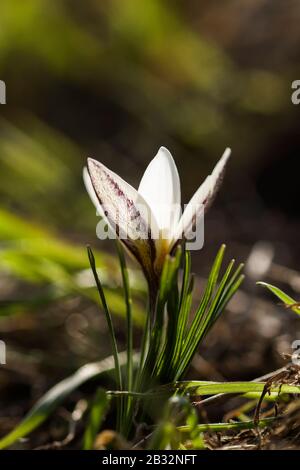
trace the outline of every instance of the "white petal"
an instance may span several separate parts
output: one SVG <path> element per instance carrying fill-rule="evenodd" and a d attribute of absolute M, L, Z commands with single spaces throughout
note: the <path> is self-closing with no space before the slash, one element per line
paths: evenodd
<path fill-rule="evenodd" d="M 177 168 L 173 158 L 170 152 L 165 147 L 161 147 L 155 157 L 150 163 L 147 168 L 140 183 L 138 191 L 148 203 L 151 209 L 154 214 L 159 227 L 163 234 L 163 238 L 172 238 L 173 232 L 179 221 L 181 213 L 181 200 L 180 181 Z"/>
<path fill-rule="evenodd" d="M 95 207 L 97 212 L 97 215 L 104 217 L 104 213 L 98 199 L 93 187 L 90 176 L 86 167 L 84 167 L 83 172 L 83 178 L 85 186 L 86 189 L 89 195 L 91 200 Z"/>
<path fill-rule="evenodd" d="M 103 209 L 99 202 L 98 198 L 93 187 L 89 173 L 87 168 L 85 167 L 84 166 L 83 173 L 83 178 L 85 186 L 86 189 L 89 195 L 92 202 L 96 209 L 96 215 L 99 216 L 104 219 L 106 224 L 107 224 L 108 229 L 109 230 L 104 233 L 103 237 L 109 236 L 109 238 L 114 239 L 116 238 L 116 233 L 114 229 L 110 224 L 104 213 Z M 98 231 L 98 226 L 97 229 Z"/>
<path fill-rule="evenodd" d="M 174 239 L 174 243 L 183 236 L 188 239 L 191 235 L 200 218 L 203 217 L 204 212 L 209 208 L 221 184 L 223 177 L 226 165 L 231 153 L 231 151 L 228 147 L 215 167 L 211 175 L 208 176 L 196 192 L 186 207 L 175 234 Z"/>
<path fill-rule="evenodd" d="M 90 158 L 88 160 L 88 170 L 91 183 L 98 201 L 111 227 L 113 227 L 118 236 L 139 261 L 145 270 L 149 270 L 155 259 L 155 245 L 152 238 L 158 235 L 152 231 L 158 232 L 157 224 L 148 205 L 135 189 L 116 174 L 97 161 Z"/>

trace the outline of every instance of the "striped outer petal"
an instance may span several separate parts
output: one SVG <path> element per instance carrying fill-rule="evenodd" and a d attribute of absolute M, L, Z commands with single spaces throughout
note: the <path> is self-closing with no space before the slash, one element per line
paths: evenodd
<path fill-rule="evenodd" d="M 221 185 L 227 163 L 231 153 L 231 151 L 228 147 L 215 167 L 211 175 L 208 176 L 196 192 L 186 207 L 184 212 L 178 225 L 178 227 L 175 233 L 172 245 L 174 246 L 180 239 L 189 239 L 192 235 L 201 218 L 211 205 Z"/>
<path fill-rule="evenodd" d="M 99 162 L 90 158 L 88 160 L 88 172 L 94 192 L 88 191 L 95 205 L 95 194 L 102 211 L 110 226 L 128 249 L 139 262 L 143 269 L 148 280 L 156 275 L 153 271 L 156 255 L 156 250 L 153 238 L 158 236 L 158 228 L 156 220 L 149 206 L 144 199 L 135 189 L 116 174 Z"/>

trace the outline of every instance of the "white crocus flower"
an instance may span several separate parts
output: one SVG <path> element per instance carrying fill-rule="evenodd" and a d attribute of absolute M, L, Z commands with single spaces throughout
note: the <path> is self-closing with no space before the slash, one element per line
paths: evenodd
<path fill-rule="evenodd" d="M 129 250 L 140 263 L 149 282 L 157 284 L 166 254 L 170 253 L 179 241 L 185 238 L 189 239 L 195 227 L 212 201 L 220 185 L 231 150 L 227 148 L 211 174 L 205 180 L 194 195 L 181 217 L 181 196 L 180 181 L 176 165 L 171 154 L 165 147 L 161 147 L 155 157 L 148 166 L 141 180 L 138 190 L 135 189 L 115 173 L 96 160 L 89 158 L 87 166 L 84 170 L 84 179 L 87 191 L 99 214 L 105 217 L 111 230 L 115 232 Z"/>

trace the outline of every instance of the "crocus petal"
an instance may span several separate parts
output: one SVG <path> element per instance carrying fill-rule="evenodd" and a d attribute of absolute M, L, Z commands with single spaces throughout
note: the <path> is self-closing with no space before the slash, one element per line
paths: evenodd
<path fill-rule="evenodd" d="M 83 172 L 83 178 L 85 186 L 86 189 L 94 206 L 95 206 L 97 215 L 104 219 L 107 225 L 108 229 L 105 235 L 106 238 L 107 234 L 112 239 L 116 238 L 116 234 L 114 229 L 110 224 L 105 215 L 102 207 L 99 202 L 98 198 L 96 194 L 93 186 L 91 180 L 88 170 L 85 166 Z"/>
<path fill-rule="evenodd" d="M 155 216 L 158 226 L 162 233 L 162 237 L 167 239 L 172 238 L 173 232 L 179 221 L 181 213 L 181 200 L 180 181 L 178 171 L 176 165 L 170 152 L 165 147 L 161 147 L 155 157 L 148 166 L 141 180 L 138 191 L 147 202 Z"/>
<path fill-rule="evenodd" d="M 173 244 L 182 238 L 188 238 L 192 235 L 193 231 L 200 219 L 210 206 L 221 185 L 226 165 L 231 153 L 231 151 L 228 147 L 215 167 L 211 175 L 208 176 L 196 192 L 186 207 L 179 223 L 174 237 Z"/>
<path fill-rule="evenodd" d="M 98 161 L 88 158 L 88 171 L 95 194 L 103 212 L 110 226 L 114 228 L 117 235 L 139 262 L 142 266 L 146 274 L 150 276 L 150 272 L 154 263 L 156 254 L 155 245 L 153 239 L 152 229 L 158 231 L 157 225 L 150 208 L 146 202 L 136 190 L 115 173 L 110 170 Z"/>
<path fill-rule="evenodd" d="M 83 172 L 83 178 L 85 186 L 86 189 L 89 195 L 91 200 L 95 207 L 98 215 L 102 217 L 104 217 L 105 216 L 102 208 L 99 202 L 98 198 L 96 194 L 93 186 L 91 180 L 88 170 L 85 166 Z"/>

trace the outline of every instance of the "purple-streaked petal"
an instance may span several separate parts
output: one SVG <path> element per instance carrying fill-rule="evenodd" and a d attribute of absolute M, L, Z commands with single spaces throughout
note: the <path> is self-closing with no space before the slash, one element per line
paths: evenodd
<path fill-rule="evenodd" d="M 155 244 L 153 238 L 157 236 L 158 230 L 155 219 L 148 205 L 141 195 L 130 185 L 115 173 L 96 160 L 88 158 L 88 171 L 95 195 L 108 222 L 125 245 L 141 264 L 145 272 L 150 272 L 154 264 L 156 253 Z"/>
<path fill-rule="evenodd" d="M 86 189 L 90 197 L 90 198 L 94 205 L 96 209 L 97 215 L 104 217 L 104 213 L 96 194 L 93 186 L 91 180 L 87 167 L 84 167 L 83 172 L 83 178 L 85 186 Z"/>
<path fill-rule="evenodd" d="M 181 238 L 189 239 L 194 231 L 201 218 L 211 205 L 221 185 L 225 170 L 226 165 L 231 153 L 231 151 L 228 147 L 215 167 L 211 175 L 208 176 L 196 192 L 185 209 L 177 228 L 174 238 L 173 243 L 175 243 Z"/>

